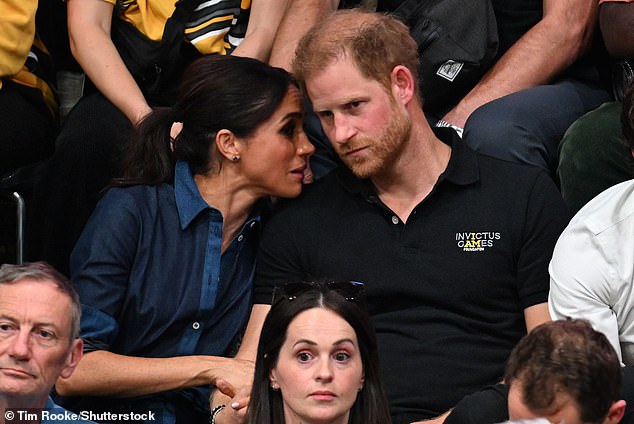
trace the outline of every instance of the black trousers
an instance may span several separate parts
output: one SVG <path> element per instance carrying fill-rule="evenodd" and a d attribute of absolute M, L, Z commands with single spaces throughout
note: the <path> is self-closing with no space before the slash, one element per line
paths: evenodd
<path fill-rule="evenodd" d="M 19 84 L 9 80 L 3 80 L 0 92 L 0 112 L 3 116 L 0 120 L 0 176 L 31 163 L 35 163 L 51 155 L 53 149 L 57 128 L 56 117 L 50 112 L 45 103 L 40 90 Z"/>
<path fill-rule="evenodd" d="M 100 197 L 112 178 L 119 175 L 124 153 L 132 128 L 131 124 L 122 112 L 99 93 L 84 96 L 70 112 L 57 139 L 54 153 L 44 166 L 35 185 L 31 203 L 27 207 L 26 249 L 25 256 L 27 260 L 45 260 L 65 274 L 69 275 L 69 258 L 73 247 Z"/>

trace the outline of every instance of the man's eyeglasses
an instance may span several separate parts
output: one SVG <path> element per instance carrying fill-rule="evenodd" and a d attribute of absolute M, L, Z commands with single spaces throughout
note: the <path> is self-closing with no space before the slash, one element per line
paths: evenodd
<path fill-rule="evenodd" d="M 327 282 L 297 282 L 287 283 L 275 288 L 273 296 L 273 303 L 280 298 L 285 298 L 291 302 L 303 293 L 313 290 L 324 292 L 329 290 L 337 292 L 348 301 L 353 301 L 357 302 L 361 301 L 364 291 L 364 283 L 355 281 L 331 281 Z"/>

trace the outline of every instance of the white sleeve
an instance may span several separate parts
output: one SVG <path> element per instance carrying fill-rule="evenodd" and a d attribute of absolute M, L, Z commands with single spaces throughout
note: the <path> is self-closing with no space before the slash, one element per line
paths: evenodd
<path fill-rule="evenodd" d="M 560 237 L 555 247 L 552 260 L 549 266 L 550 279 L 549 308 L 552 319 L 581 318 L 588 320 L 596 330 L 603 332 L 607 336 L 622 361 L 619 337 L 619 327 L 617 317 L 612 307 L 615 303 L 615 288 L 612 287 L 616 277 L 609 251 L 610 247 L 605 246 L 605 241 L 598 237 L 580 220 L 573 220 Z"/>

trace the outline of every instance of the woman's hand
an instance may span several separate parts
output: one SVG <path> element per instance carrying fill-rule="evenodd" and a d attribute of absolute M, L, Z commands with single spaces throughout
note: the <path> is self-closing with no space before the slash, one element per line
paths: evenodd
<path fill-rule="evenodd" d="M 228 381 L 222 380 L 217 380 L 216 385 L 216 390 L 211 398 L 211 408 L 223 404 L 227 406 L 215 416 L 215 423 L 222 424 L 240 424 L 245 422 L 248 404 L 250 400 L 250 396 L 251 386 L 246 386 L 239 389 L 234 388 Z"/>

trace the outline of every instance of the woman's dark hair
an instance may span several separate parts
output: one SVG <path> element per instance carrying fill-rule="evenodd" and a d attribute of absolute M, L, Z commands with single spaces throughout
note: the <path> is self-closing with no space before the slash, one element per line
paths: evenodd
<path fill-rule="evenodd" d="M 354 301 L 348 300 L 337 291 L 329 289 L 325 283 L 314 283 L 310 289 L 291 297 L 281 295 L 275 301 L 265 320 L 260 337 L 255 367 L 255 373 L 248 411 L 247 424 L 285 424 L 282 396 L 281 391 L 274 391 L 270 386 L 269 374 L 276 365 L 281 348 L 285 341 L 288 328 L 294 318 L 304 311 L 315 308 L 323 308 L 334 312 L 346 321 L 355 331 L 359 346 L 364 374 L 364 383 L 350 412 L 349 424 L 389 424 L 391 420 L 380 372 L 375 332 L 369 316 L 363 307 Z"/>
<path fill-rule="evenodd" d="M 239 137 L 248 137 L 254 133 L 259 125 L 271 117 L 283 100 L 290 86 L 297 84 L 291 75 L 281 68 L 275 68 L 255 59 L 235 56 L 209 55 L 198 59 L 188 66 L 179 87 L 177 102 L 172 108 L 165 107 L 155 108 L 135 129 L 126 155 L 123 177 L 113 180 L 113 185 L 120 186 L 139 184 L 158 184 L 172 181 L 175 161 L 184 161 L 188 163 L 193 174 L 201 174 L 212 170 L 211 146 L 219 129 L 227 129 Z M 171 139 L 170 130 L 174 122 L 182 122 L 183 127 L 176 139 Z"/>

